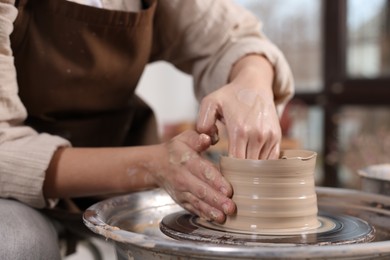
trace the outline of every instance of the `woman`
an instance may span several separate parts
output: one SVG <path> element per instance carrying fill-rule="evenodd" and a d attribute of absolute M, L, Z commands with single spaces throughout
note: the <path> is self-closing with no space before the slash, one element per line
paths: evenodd
<path fill-rule="evenodd" d="M 251 14 L 227 0 L 202 0 L 184 1 L 176 0 L 112 1 L 86 0 L 74 2 L 63 0 L 0 0 L 0 191 L 1 219 L 7 224 L 0 228 L 0 233 L 11 238 L 1 242 L 1 259 L 18 258 L 54 259 L 59 258 L 51 222 L 36 209 L 55 207 L 58 199 L 124 193 L 154 187 L 162 187 L 180 204 L 189 211 L 211 221 L 223 222 L 226 215 L 234 214 L 235 206 L 231 198 L 232 190 L 230 185 L 213 165 L 199 154 L 217 141 L 216 120 L 226 124 L 229 142 L 229 155 L 241 158 L 273 159 L 278 156 L 281 136 L 278 116 L 293 93 L 293 81 L 288 65 L 279 50 L 261 34 L 259 23 Z M 146 64 L 157 60 L 166 60 L 181 70 L 193 75 L 196 94 L 201 103 L 195 131 L 186 131 L 166 143 L 141 146 L 143 127 L 150 122 L 151 113 L 133 93 Z M 22 244 L 26 236 L 32 239 Z"/>

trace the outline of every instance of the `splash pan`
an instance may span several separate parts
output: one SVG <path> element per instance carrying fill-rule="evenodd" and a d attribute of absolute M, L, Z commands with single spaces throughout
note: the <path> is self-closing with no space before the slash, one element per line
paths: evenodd
<path fill-rule="evenodd" d="M 390 197 L 352 190 L 328 188 L 317 188 L 318 204 L 320 212 L 326 212 L 327 216 L 348 216 L 352 219 L 358 219 L 369 224 L 375 231 L 375 237 L 371 242 L 347 243 L 334 244 L 326 243 L 320 246 L 304 242 L 306 234 L 302 234 L 300 243 L 288 240 L 281 243 L 274 243 L 269 241 L 252 243 L 251 241 L 237 244 L 219 244 L 201 241 L 183 241 L 170 238 L 160 231 L 160 223 L 165 216 L 178 214 L 184 210 L 172 200 L 167 193 L 159 189 L 131 194 L 112 198 L 98 203 L 90 207 L 84 214 L 84 224 L 94 232 L 114 241 L 120 255 L 128 259 L 184 259 L 243 259 L 251 259 L 255 258 L 270 259 L 390 259 Z M 255 241 L 257 235 L 251 235 Z"/>
<path fill-rule="evenodd" d="M 319 245 L 320 246 L 332 244 L 348 244 L 370 242 L 374 240 L 375 236 L 375 232 L 374 228 L 364 221 L 355 217 L 343 215 L 336 215 L 320 212 L 319 222 L 321 223 L 320 227 L 313 230 L 300 232 L 286 233 L 271 231 L 273 232 L 248 233 L 237 230 L 226 230 L 216 229 L 217 226 L 202 220 L 196 216 L 183 212 L 177 212 L 164 217 L 160 224 L 160 228 L 163 233 L 178 240 L 186 240 L 198 242 L 206 242 L 218 244 L 243 245 L 257 245 L 261 246 L 266 243 L 281 244 Z"/>

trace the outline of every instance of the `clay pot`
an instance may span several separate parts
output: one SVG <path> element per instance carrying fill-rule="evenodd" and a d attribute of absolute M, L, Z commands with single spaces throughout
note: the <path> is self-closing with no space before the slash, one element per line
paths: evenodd
<path fill-rule="evenodd" d="M 315 189 L 314 172 L 316 160 L 316 153 L 311 151 L 301 150 L 286 150 L 281 153 L 280 159 L 276 160 L 256 160 L 240 159 L 223 156 L 220 160 L 220 168 L 222 173 L 232 185 L 234 191 L 233 200 L 237 206 L 237 213 L 233 216 L 229 216 L 224 224 L 219 227 L 227 230 L 248 233 L 279 234 L 298 233 L 318 228 L 321 225 L 317 218 L 318 209 Z"/>

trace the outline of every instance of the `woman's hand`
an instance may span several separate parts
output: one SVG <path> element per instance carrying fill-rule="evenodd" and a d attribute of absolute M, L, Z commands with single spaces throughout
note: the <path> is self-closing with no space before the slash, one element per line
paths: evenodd
<path fill-rule="evenodd" d="M 243 58 L 233 67 L 230 78 L 230 83 L 205 97 L 201 103 L 197 124 L 197 130 L 202 133 L 205 133 L 214 138 L 217 134 L 216 120 L 220 120 L 225 125 L 228 133 L 229 155 L 237 158 L 260 159 L 277 159 L 279 155 L 279 147 L 281 140 L 281 130 L 278 116 L 274 102 L 272 89 L 273 75 L 273 70 L 271 65 L 264 57 L 256 55 L 252 55 Z"/>
<path fill-rule="evenodd" d="M 211 145 L 210 136 L 192 131 L 184 132 L 166 143 L 155 145 L 132 147 L 110 148 L 67 148 L 59 149 L 55 154 L 47 170 L 43 190 L 46 198 L 66 198 L 111 194 L 121 194 L 160 186 L 166 190 L 175 201 L 191 212 L 205 219 L 223 223 L 225 216 L 235 213 L 235 203 L 229 198 L 233 195 L 231 186 L 212 163 L 199 154 L 204 151 Z"/>
<path fill-rule="evenodd" d="M 203 158 L 200 153 L 205 150 L 212 144 L 209 136 L 205 134 L 199 134 L 194 131 L 186 131 L 166 143 L 161 145 L 162 150 L 161 155 L 156 164 L 155 170 L 151 172 L 154 179 L 157 184 L 165 189 L 175 201 L 189 211 L 205 219 L 221 223 L 225 221 L 225 216 L 235 213 L 235 204 L 230 198 L 232 195 L 232 187 L 211 162 Z"/>

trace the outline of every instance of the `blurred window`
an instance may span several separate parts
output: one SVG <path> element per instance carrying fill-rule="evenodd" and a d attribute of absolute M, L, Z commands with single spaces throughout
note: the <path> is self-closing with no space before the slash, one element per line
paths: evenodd
<path fill-rule="evenodd" d="M 267 37 L 271 39 L 282 51 L 286 57 L 292 69 L 295 79 L 297 92 L 315 92 L 322 89 L 322 37 L 321 30 L 322 26 L 321 5 L 321 0 L 247 0 L 235 0 L 254 13 L 263 22 L 263 30 Z"/>
<path fill-rule="evenodd" d="M 347 72 L 349 77 L 356 78 L 373 78 L 385 76 L 390 76 L 390 13 L 387 7 L 389 1 L 383 0 L 372 0 L 368 3 L 364 0 L 348 0 L 347 5 Z"/>
<path fill-rule="evenodd" d="M 341 160 L 339 168 L 341 173 L 340 176 L 341 186 L 348 187 L 355 187 L 359 186 L 359 181 L 357 171 L 369 165 L 386 163 L 390 163 L 390 111 L 389 107 L 377 107 L 351 106 L 345 106 L 338 114 L 337 119 L 339 126 L 338 136 L 340 149 L 339 155 Z"/>

